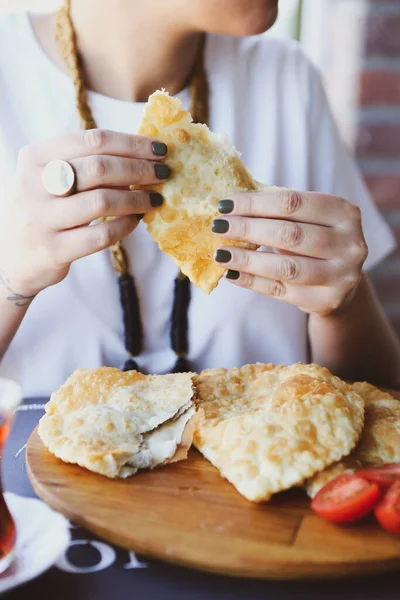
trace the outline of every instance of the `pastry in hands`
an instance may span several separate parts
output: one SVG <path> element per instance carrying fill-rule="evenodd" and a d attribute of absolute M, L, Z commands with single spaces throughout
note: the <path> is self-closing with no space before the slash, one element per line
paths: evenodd
<path fill-rule="evenodd" d="M 268 500 L 272 494 L 302 483 L 306 479 L 350 453 L 358 441 L 362 430 L 364 418 L 364 402 L 351 386 L 334 376 L 326 369 L 314 364 L 308 365 L 298 363 L 290 367 L 258 364 L 227 370 L 222 368 L 205 370 L 194 379 L 198 404 L 204 411 L 204 420 L 196 429 L 193 443 L 200 451 L 248 500 L 258 502 Z"/>
<path fill-rule="evenodd" d="M 135 371 L 123 372 L 115 368 L 103 367 L 96 369 L 79 369 L 72 374 L 61 388 L 52 395 L 45 408 L 46 413 L 39 422 L 38 432 L 41 439 L 51 453 L 66 462 L 73 463 L 111 478 L 126 477 L 135 473 L 140 469 L 151 469 L 160 465 L 185 459 L 193 437 L 194 430 L 200 418 L 193 400 L 192 374 L 144 375 Z"/>
<path fill-rule="evenodd" d="M 148 186 L 164 195 L 164 202 L 161 207 L 150 210 L 143 219 L 151 235 L 165 253 L 172 257 L 179 269 L 197 286 L 209 294 L 216 286 L 226 270 L 212 260 L 216 249 L 222 245 L 238 246 L 256 250 L 256 245 L 222 238 L 211 232 L 212 220 L 221 216 L 217 208 L 219 200 L 229 197 L 232 193 L 258 190 L 258 186 L 240 159 L 240 155 L 224 135 L 211 132 L 206 125 L 193 123 L 191 114 L 181 108 L 181 101 L 163 92 L 157 91 L 149 97 L 138 131 L 139 134 L 154 137 L 166 143 L 168 147 L 166 162 L 172 171 L 171 177 L 157 185 Z"/>
<path fill-rule="evenodd" d="M 367 382 L 357 382 L 352 385 L 353 389 L 361 396 L 365 403 L 365 422 L 360 441 L 350 455 L 319 473 L 305 483 L 306 490 L 310 497 L 314 497 L 323 486 L 337 476 L 347 472 L 353 472 L 358 469 L 369 466 L 376 466 L 387 463 L 400 462 L 400 402 L 387 393 L 382 391 Z"/>

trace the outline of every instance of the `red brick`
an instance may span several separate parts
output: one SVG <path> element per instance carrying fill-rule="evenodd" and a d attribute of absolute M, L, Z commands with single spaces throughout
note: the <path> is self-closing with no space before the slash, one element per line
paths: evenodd
<path fill-rule="evenodd" d="M 399 176 L 366 176 L 365 180 L 369 189 L 377 204 L 384 208 L 391 208 L 400 207 L 400 173 Z"/>
<path fill-rule="evenodd" d="M 366 21 L 365 44 L 365 52 L 367 56 L 400 56 L 400 15 L 375 12 L 371 12 Z"/>
<path fill-rule="evenodd" d="M 357 155 L 365 157 L 369 156 L 388 157 L 392 158 L 400 156 L 400 125 L 363 125 L 359 128 L 356 145 Z"/>
<path fill-rule="evenodd" d="M 390 72 L 380 71 L 365 71 L 360 74 L 359 81 L 359 89 L 358 100 L 360 105 L 395 104 L 400 104 L 400 68 L 399 71 Z"/>

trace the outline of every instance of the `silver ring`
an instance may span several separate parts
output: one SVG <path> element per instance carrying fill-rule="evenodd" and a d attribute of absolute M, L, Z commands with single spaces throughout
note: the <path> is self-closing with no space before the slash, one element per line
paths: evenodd
<path fill-rule="evenodd" d="M 44 166 L 42 173 L 42 180 L 44 187 L 48 193 L 58 197 L 66 197 L 75 193 L 76 189 L 76 174 L 74 169 L 69 162 L 57 159 L 51 161 Z"/>

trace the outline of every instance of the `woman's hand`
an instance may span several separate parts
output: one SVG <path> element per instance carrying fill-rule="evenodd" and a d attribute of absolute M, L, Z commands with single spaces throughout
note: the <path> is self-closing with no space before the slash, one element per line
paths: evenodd
<path fill-rule="evenodd" d="M 362 267 L 368 253 L 361 225 L 361 213 L 359 208 L 338 197 L 316 193 L 301 193 L 290 190 L 276 188 L 266 192 L 237 194 L 219 203 L 221 218 L 214 220 L 212 228 L 214 232 L 230 239 L 244 241 L 276 249 L 276 253 L 252 251 L 234 247 L 222 247 L 216 251 L 215 261 L 229 268 L 227 278 L 235 284 L 285 301 L 295 305 L 306 313 L 325 316 L 335 313 L 344 307 L 352 298 L 361 279 Z"/>
<path fill-rule="evenodd" d="M 160 206 L 163 200 L 160 194 L 143 191 L 129 191 L 129 185 L 150 185 L 169 176 L 169 168 L 160 162 L 167 152 L 166 145 L 146 137 L 95 129 L 48 140 L 22 149 L 19 155 L 15 197 L 10 201 L 3 201 L 3 213 L 0 225 L 0 276 L 9 290 L 24 298 L 30 298 L 48 286 L 58 283 L 66 276 L 73 261 L 106 248 L 130 233 L 138 225 L 139 217 L 153 206 Z M 42 185 L 42 173 L 44 166 L 53 159 L 67 160 L 75 170 L 77 187 L 75 195 L 64 198 L 51 196 Z M 89 226 L 91 222 L 102 217 L 116 217 L 115 219 Z"/>

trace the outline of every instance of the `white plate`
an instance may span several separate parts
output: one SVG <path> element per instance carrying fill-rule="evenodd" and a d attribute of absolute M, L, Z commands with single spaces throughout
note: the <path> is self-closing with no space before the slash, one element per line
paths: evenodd
<path fill-rule="evenodd" d="M 40 500 L 18 496 L 7 492 L 5 498 L 16 524 L 17 532 L 17 541 L 14 560 L 10 566 L 0 577 L 0 595 L 36 577 L 51 567 L 65 551 L 70 542 L 70 533 L 68 520 L 53 510 Z"/>

